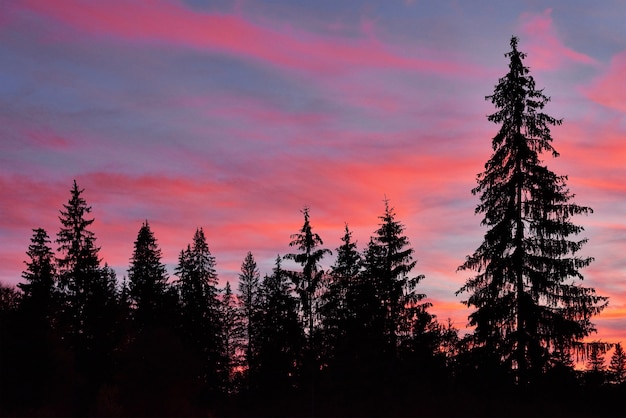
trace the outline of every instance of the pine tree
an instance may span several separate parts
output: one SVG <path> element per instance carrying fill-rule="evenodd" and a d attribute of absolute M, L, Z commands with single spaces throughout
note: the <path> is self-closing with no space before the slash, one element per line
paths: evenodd
<path fill-rule="evenodd" d="M 117 343 L 116 324 L 118 305 L 116 296 L 116 279 L 114 271 L 107 266 L 101 267 L 95 235 L 89 228 L 95 220 L 86 217 L 92 211 L 81 194 L 85 191 L 79 188 L 74 180 L 70 199 L 60 212 L 61 228 L 57 235 L 58 250 L 59 256 L 57 260 L 59 289 L 63 300 L 59 323 L 65 339 L 75 354 L 77 371 L 85 381 L 76 396 L 80 400 L 76 406 L 78 415 L 86 415 L 92 406 L 98 390 L 103 381 L 109 379 L 112 368 L 112 352 Z"/>
<path fill-rule="evenodd" d="M 610 360 L 610 364 L 608 369 L 611 378 L 614 383 L 619 384 L 626 382 L 626 354 L 620 343 L 615 344 L 615 348 Z"/>
<path fill-rule="evenodd" d="M 161 250 L 158 246 L 157 241 L 146 219 L 138 233 L 128 271 L 129 296 L 134 310 L 133 314 L 139 328 L 150 324 L 155 325 L 161 323 L 160 318 L 163 314 L 163 307 L 168 279 L 165 266 L 161 261 L 162 255 Z"/>
<path fill-rule="evenodd" d="M 49 322 L 52 313 L 55 289 L 56 271 L 54 260 L 54 255 L 49 245 L 51 242 L 47 232 L 41 228 L 33 229 L 34 233 L 28 248 L 27 254 L 30 260 L 25 262 L 26 266 L 26 270 L 22 273 L 22 278 L 27 282 L 18 284 L 17 287 L 23 292 L 22 303 L 25 309 L 31 312 L 42 322 L 41 325 Z"/>
<path fill-rule="evenodd" d="M 469 324 L 474 327 L 474 346 L 496 355 L 496 361 L 515 371 L 519 383 L 524 384 L 545 368 L 552 351 L 566 351 L 573 343 L 595 330 L 589 319 L 606 307 L 606 298 L 597 296 L 594 289 L 573 284 L 572 280 L 584 278 L 578 270 L 592 263 L 592 258 L 575 256 L 587 240 L 571 240 L 584 230 L 569 219 L 574 215 L 591 213 L 592 209 L 570 202 L 574 196 L 566 186 L 567 176 L 558 176 L 541 163 L 541 154 L 545 152 L 558 156 L 552 145 L 550 127 L 563 122 L 542 112 L 549 98 L 535 88 L 535 81 L 522 62 L 526 55 L 517 49 L 517 38 L 513 37 L 510 43 L 512 50 L 505 55 L 510 61 L 508 74 L 500 79 L 493 95 L 485 97 L 496 106 L 496 112 L 487 119 L 502 126 L 492 142 L 493 154 L 485 166 L 485 171 L 477 176 L 478 186 L 471 191 L 481 199 L 475 212 L 484 214 L 482 224 L 489 228 L 481 245 L 459 269 L 477 271 L 457 293 L 470 293 L 465 305 L 477 308 L 469 317 Z"/>
<path fill-rule="evenodd" d="M 175 271 L 179 279 L 178 284 L 180 291 L 182 318 L 181 328 L 188 343 L 200 358 L 204 359 L 205 366 L 202 378 L 211 393 L 221 390 L 227 377 L 226 361 L 224 353 L 223 340 L 223 319 L 221 315 L 221 303 L 219 299 L 218 280 L 215 265 L 215 259 L 210 252 L 203 229 L 198 227 L 194 235 L 192 244 L 180 253 L 178 266 Z"/>
<path fill-rule="evenodd" d="M 101 268 L 98 253 L 100 249 L 95 243 L 96 239 L 94 234 L 89 228 L 95 220 L 85 218 L 92 211 L 82 196 L 84 189 L 79 189 L 75 180 L 71 192 L 71 198 L 60 213 L 61 228 L 57 235 L 58 251 L 60 255 L 57 259 L 59 288 L 65 298 L 64 317 L 71 341 L 81 350 L 98 350 L 99 339 L 105 332 L 104 328 L 112 325 L 103 323 L 105 317 L 109 318 L 109 308 L 115 303 L 115 278 L 111 271 Z"/>
<path fill-rule="evenodd" d="M 292 295 L 293 290 L 286 271 L 282 269 L 281 258 L 277 257 L 275 266 L 271 275 L 264 278 L 261 287 L 261 308 L 258 312 L 255 321 L 259 326 L 259 330 L 253 334 L 255 339 L 254 344 L 256 349 L 251 364 L 252 387 L 260 394 L 272 394 L 283 397 L 297 385 L 298 367 L 301 362 L 301 351 L 304 341 L 304 335 L 298 318 L 297 307 L 297 301 Z"/>
<path fill-rule="evenodd" d="M 313 232 L 310 222 L 309 208 L 305 207 L 302 211 L 304 218 L 304 223 L 299 233 L 291 235 L 290 247 L 295 247 L 301 252 L 288 254 L 283 257 L 294 261 L 302 266 L 302 271 L 295 271 L 289 272 L 289 276 L 294 284 L 297 293 L 299 297 L 303 323 L 303 327 L 308 338 L 308 351 L 313 351 L 313 336 L 315 335 L 317 298 L 319 286 L 324 273 L 319 264 L 325 255 L 332 254 L 330 250 L 318 247 L 324 244 L 322 240 L 318 234 Z"/>
<path fill-rule="evenodd" d="M 375 290 L 375 294 L 380 304 L 377 311 L 380 317 L 375 320 L 381 327 L 385 350 L 394 356 L 399 343 L 398 337 L 408 338 L 416 317 L 426 315 L 426 309 L 431 305 L 421 301 L 427 296 L 416 292 L 416 286 L 424 277 L 423 275 L 409 276 L 417 263 L 413 258 L 414 250 L 409 247 L 409 240 L 403 233 L 405 228 L 403 224 L 396 220 L 396 213 L 385 198 L 385 213 L 379 217 L 381 221 L 379 228 L 371 239 L 365 254 L 365 274 L 371 282 Z"/>
<path fill-rule="evenodd" d="M 253 334 L 255 330 L 255 319 L 260 308 L 260 273 L 252 253 L 248 252 L 241 266 L 241 273 L 239 274 L 238 297 L 241 315 L 243 330 L 243 342 L 242 347 L 245 353 L 245 360 L 247 367 L 253 356 L 255 348 L 253 343 L 254 339 Z"/>
<path fill-rule="evenodd" d="M 60 256 L 57 260 L 59 271 L 59 287 L 71 304 L 71 321 L 75 328 L 74 333 L 83 335 L 83 313 L 90 297 L 93 293 L 93 284 L 101 277 L 100 260 L 98 255 L 99 249 L 95 244 L 95 235 L 89 228 L 95 219 L 86 219 L 86 215 L 91 213 L 91 207 L 87 205 L 85 199 L 81 196 L 85 189 L 79 189 L 75 180 L 74 181 L 70 199 L 61 212 L 60 219 L 62 226 L 57 236 L 58 249 Z"/>
<path fill-rule="evenodd" d="M 590 343 L 589 352 L 587 362 L 587 370 L 594 372 L 603 372 L 605 368 L 604 364 L 605 360 L 605 353 L 602 347 L 598 344 Z"/>
<path fill-rule="evenodd" d="M 327 292 L 323 294 L 321 311 L 323 320 L 323 332 L 325 340 L 325 350 L 327 358 L 333 357 L 339 349 L 344 348 L 353 349 L 347 347 L 348 343 L 345 338 L 355 311 L 360 307 L 354 305 L 351 291 L 355 284 L 361 271 L 361 256 L 357 249 L 357 243 L 352 241 L 352 233 L 346 224 L 342 239 L 343 244 L 337 248 L 337 258 L 331 269 L 327 286 Z"/>
<path fill-rule="evenodd" d="M 223 392 L 231 392 L 234 390 L 233 386 L 236 369 L 241 362 L 239 359 L 239 348 L 241 344 L 241 316 L 238 310 L 236 297 L 233 293 L 229 282 L 227 282 L 223 294 L 221 306 L 221 311 L 220 315 L 223 320 L 222 329 L 223 329 L 222 344 L 224 351 L 224 356 L 226 361 L 225 366 L 228 376 L 227 387 L 223 388 Z"/>

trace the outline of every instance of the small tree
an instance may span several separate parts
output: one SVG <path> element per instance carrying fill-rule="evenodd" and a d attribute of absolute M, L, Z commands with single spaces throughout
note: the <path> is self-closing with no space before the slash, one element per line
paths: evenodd
<path fill-rule="evenodd" d="M 238 294 L 239 308 L 241 314 L 242 338 L 242 346 L 246 365 L 248 368 L 255 351 L 253 334 L 255 331 L 255 319 L 260 308 L 260 273 L 252 253 L 248 252 L 241 266 L 241 272 L 239 276 Z"/>
<path fill-rule="evenodd" d="M 134 315 L 137 325 L 141 328 L 149 324 L 158 324 L 163 313 L 163 307 L 168 278 L 165 267 L 161 261 L 162 255 L 161 250 L 158 246 L 157 241 L 146 219 L 138 233 L 128 271 L 128 284 L 131 303 L 134 308 Z"/>
<path fill-rule="evenodd" d="M 222 296 L 221 313 L 220 315 L 223 321 L 223 328 L 222 345 L 224 349 L 225 364 L 228 377 L 227 385 L 224 389 L 225 392 L 231 392 L 236 388 L 233 388 L 233 384 L 237 366 L 242 362 L 239 359 L 239 349 L 241 342 L 241 316 L 238 309 L 236 297 L 233 293 L 229 282 L 227 282 Z"/>
<path fill-rule="evenodd" d="M 619 384 L 626 382 L 626 354 L 620 342 L 615 345 L 614 351 L 611 357 L 609 367 L 608 369 L 612 382 Z"/>
<path fill-rule="evenodd" d="M 298 319 L 297 308 L 297 301 L 292 295 L 293 290 L 288 279 L 287 272 L 281 267 L 281 258 L 277 257 L 275 266 L 271 275 L 264 278 L 261 287 L 261 308 L 255 321 L 259 326 L 259 332 L 255 333 L 254 345 L 256 348 L 251 367 L 252 388 L 258 393 L 284 396 L 297 385 L 299 366 L 301 362 L 301 351 L 304 340 L 303 332 Z"/>
<path fill-rule="evenodd" d="M 403 224 L 396 220 L 396 213 L 385 198 L 385 213 L 378 218 L 382 221 L 370 242 L 365 255 L 365 272 L 374 282 L 375 291 L 380 304 L 380 312 L 382 316 L 379 320 L 382 326 L 383 338 L 385 350 L 394 356 L 399 343 L 398 337 L 406 338 L 410 335 L 416 316 L 425 314 L 430 304 L 421 301 L 427 296 L 416 292 L 416 286 L 425 277 L 422 275 L 410 276 L 417 262 L 413 258 L 414 250 L 409 247 L 409 240 L 403 233 L 405 228 Z"/>
<path fill-rule="evenodd" d="M 318 300 L 318 291 L 324 272 L 320 268 L 320 263 L 324 256 L 331 253 L 329 249 L 319 248 L 324 243 L 319 235 L 313 231 L 310 221 L 309 207 L 305 207 L 302 211 L 304 218 L 304 223 L 299 233 L 292 235 L 289 246 L 297 248 L 300 252 L 287 254 L 283 258 L 292 260 L 302 266 L 302 271 L 289 271 L 289 276 L 299 297 L 303 327 L 308 342 L 306 350 L 308 360 L 313 361 L 315 346 L 314 341 Z"/>
<path fill-rule="evenodd" d="M 223 322 L 221 304 L 219 299 L 218 280 L 215 265 L 215 259 L 210 252 L 203 229 L 198 227 L 194 235 L 192 244 L 180 253 L 178 266 L 175 271 L 178 277 L 178 286 L 180 290 L 182 317 L 181 328 L 187 342 L 202 360 L 204 359 L 205 366 L 201 379 L 207 384 L 209 391 L 213 392 L 221 390 L 227 377 L 226 359 L 224 354 L 223 339 Z"/>
<path fill-rule="evenodd" d="M 22 274 L 22 278 L 27 282 L 16 285 L 23 293 L 22 304 L 24 308 L 40 320 L 42 325 L 49 323 L 54 298 L 56 273 L 54 261 L 54 255 L 49 245 L 51 241 L 46 231 L 41 228 L 33 229 L 34 233 L 27 251 L 29 261 L 25 261 L 26 269 Z"/>
<path fill-rule="evenodd" d="M 587 370 L 593 372 L 603 372 L 605 369 L 605 353 L 603 349 L 598 344 L 590 343 L 589 346 L 589 350 L 587 362 Z"/>
<path fill-rule="evenodd" d="M 349 344 L 345 337 L 351 326 L 350 322 L 359 306 L 354 306 L 351 290 L 355 285 L 361 270 L 361 256 L 357 249 L 357 243 L 352 241 L 352 233 L 346 224 L 342 239 L 343 244 L 337 248 L 337 257 L 328 276 L 327 292 L 322 295 L 322 308 L 321 306 L 325 352 L 327 359 L 335 356 L 339 350 L 346 348 L 351 351 L 353 347 L 343 347 Z"/>

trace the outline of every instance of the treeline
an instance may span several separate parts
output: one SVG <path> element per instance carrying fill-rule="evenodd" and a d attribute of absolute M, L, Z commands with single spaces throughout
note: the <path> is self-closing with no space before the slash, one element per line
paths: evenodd
<path fill-rule="evenodd" d="M 157 240 L 147 220 L 139 229 L 127 276 L 120 282 L 99 256 L 88 205 L 75 181 L 68 202 L 61 211 L 56 253 L 52 250 L 50 237 L 44 229 L 34 229 L 19 290 L 3 287 L 1 300 L 2 364 L 1 381 L 2 413 L 12 415 L 78 416 L 287 415 L 477 415 L 511 413 L 509 402 L 518 402 L 519 411 L 531 412 L 540 407 L 549 412 L 590 413 L 619 411 L 617 399 L 625 394 L 626 356 L 618 344 L 606 370 L 603 363 L 607 345 L 595 344 L 590 351 L 588 372 L 575 372 L 571 358 L 556 363 L 529 387 L 520 388 L 513 372 L 500 365 L 489 366 L 480 350 L 474 349 L 472 335 L 461 338 L 452 324 L 439 322 L 417 288 L 423 276 L 414 274 L 416 260 L 403 226 L 387 200 L 376 231 L 361 252 L 346 224 L 340 248 L 334 248 L 335 262 L 327 272 L 319 267 L 324 257 L 331 254 L 311 224 L 309 209 L 303 209 L 304 224 L 291 238 L 292 253 L 277 257 L 273 270 L 262 277 L 251 251 L 245 255 L 235 291 L 228 282 L 220 289 L 215 264 L 202 228 L 197 229 L 189 245 L 180 252 L 174 278 L 168 277 Z M 600 405 L 573 406 L 558 396 L 565 394 L 604 400 Z"/>
<path fill-rule="evenodd" d="M 473 332 L 462 337 L 450 322 L 441 323 L 428 310 L 432 308 L 418 288 L 423 276 L 415 274 L 416 260 L 404 228 L 387 200 L 371 239 L 359 250 L 347 225 L 332 268 L 324 272 L 321 261 L 331 253 L 312 226 L 308 208 L 303 209 L 304 225 L 290 238 L 291 253 L 277 256 L 273 270 L 262 277 L 251 252 L 244 257 L 237 286 L 220 288 L 215 263 L 202 228 L 197 229 L 189 245 L 180 252 L 174 278 L 168 277 L 157 241 L 146 220 L 139 229 L 127 275 L 120 284 L 111 268 L 102 263 L 91 226 L 90 209 L 75 181 L 61 213 L 55 253 L 47 231 L 35 228 L 19 290 L 2 286 L 0 309 L 0 412 L 9 415 L 71 416 L 202 416 L 207 415 L 260 416 L 349 416 L 448 415 L 477 416 L 626 416 L 626 356 L 621 344 L 581 343 L 595 331 L 592 319 L 606 307 L 609 299 L 580 284 L 581 270 L 594 260 L 577 254 L 588 240 L 576 238 L 583 230 L 571 217 L 593 213 L 591 208 L 575 204 L 565 177 L 554 174 L 541 160 L 544 153 L 557 157 L 549 128 L 563 122 L 542 112 L 549 99 L 536 85 L 513 36 L 507 74 L 499 80 L 489 100 L 497 110 L 487 118 L 500 127 L 492 142 L 492 154 L 472 191 L 481 199 L 476 209 L 486 230 L 483 241 L 458 269 L 473 273 L 458 293 L 468 296 L 462 302 L 472 310 L 468 320 Z M 587 362 L 587 371 L 575 371 L 574 362 L 582 355 Z M 603 356 L 613 348 L 608 369 Z"/>

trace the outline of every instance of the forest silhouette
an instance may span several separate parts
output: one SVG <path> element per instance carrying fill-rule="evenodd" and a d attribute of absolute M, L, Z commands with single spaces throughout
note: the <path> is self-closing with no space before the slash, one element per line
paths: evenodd
<path fill-rule="evenodd" d="M 179 256 L 173 278 L 168 275 L 157 240 L 147 220 L 140 225 L 127 273 L 121 281 L 100 257 L 89 203 L 75 180 L 59 213 L 60 226 L 54 241 L 45 229 L 34 229 L 21 282 L 16 287 L 0 287 L 0 414 L 8 416 L 611 416 L 626 416 L 626 355 L 621 344 L 583 341 L 595 331 L 592 319 L 607 306 L 608 298 L 581 284 L 582 271 L 593 259 L 576 255 L 586 243 L 572 217 L 593 213 L 591 208 L 574 204 L 564 176 L 555 174 L 542 161 L 544 153 L 557 158 L 549 128 L 563 122 L 542 112 L 550 98 L 537 89 L 514 36 L 510 42 L 508 73 L 499 79 L 492 95 L 486 97 L 497 110 L 487 118 L 500 129 L 492 140 L 492 153 L 472 192 L 481 199 L 476 209 L 486 230 L 482 243 L 458 268 L 473 274 L 458 292 L 472 311 L 468 319 L 473 332 L 462 336 L 452 323 L 433 316 L 425 294 L 419 292 L 422 278 L 405 227 L 386 197 L 373 235 L 360 250 L 346 223 L 340 247 L 329 250 L 315 231 L 309 207 L 302 208 L 303 224 L 290 238 L 291 253 L 277 256 L 272 271 L 261 273 L 251 250 L 243 256 L 238 282 L 221 286 L 204 228 L 199 227 Z M 321 262 L 333 253 L 335 262 L 325 271 Z M 585 361 L 585 370 L 574 368 L 577 360 Z"/>

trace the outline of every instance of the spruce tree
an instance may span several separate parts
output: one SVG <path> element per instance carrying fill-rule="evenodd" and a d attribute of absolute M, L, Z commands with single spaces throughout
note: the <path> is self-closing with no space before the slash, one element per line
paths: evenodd
<path fill-rule="evenodd" d="M 378 218 L 382 221 L 369 243 L 365 256 L 365 274 L 371 282 L 380 305 L 377 310 L 380 317 L 376 321 L 381 327 L 383 341 L 385 346 L 384 350 L 394 355 L 399 343 L 398 337 L 408 338 L 415 317 L 426 314 L 426 309 L 431 305 L 421 301 L 427 296 L 416 292 L 417 285 L 424 277 L 423 275 L 411 276 L 412 271 L 417 263 L 413 258 L 414 250 L 410 245 L 408 238 L 404 234 L 405 227 L 401 222 L 397 221 L 394 209 L 389 205 L 389 201 L 385 198 L 385 213 Z"/>
<path fill-rule="evenodd" d="M 605 351 L 602 343 L 598 344 L 590 343 L 590 344 L 587 362 L 587 366 L 586 367 L 588 371 L 599 373 L 605 371 L 604 361 L 605 363 Z"/>
<path fill-rule="evenodd" d="M 297 299 L 292 296 L 293 289 L 288 278 L 287 272 L 282 268 L 281 258 L 277 257 L 274 269 L 271 275 L 265 277 L 261 286 L 261 308 L 257 314 L 256 322 L 259 326 L 259 331 L 254 333 L 255 340 L 253 344 L 256 348 L 251 365 L 252 386 L 258 393 L 283 397 L 298 384 L 299 366 L 301 362 L 301 352 L 304 341 L 304 335 L 298 318 L 297 305 Z"/>
<path fill-rule="evenodd" d="M 128 283 L 130 300 L 133 307 L 133 315 L 137 325 L 140 329 L 145 326 L 159 324 L 163 311 L 163 307 L 168 279 L 165 266 L 161 261 L 162 255 L 161 250 L 147 220 L 142 225 L 138 233 L 128 271 Z"/>
<path fill-rule="evenodd" d="M 554 174 L 541 160 L 543 153 L 559 156 L 552 144 L 550 127 L 563 123 L 542 111 L 550 99 L 537 89 L 534 81 L 523 61 L 526 55 L 517 49 L 518 39 L 514 37 L 510 41 L 511 51 L 505 55 L 509 60 L 509 72 L 499 80 L 492 95 L 485 97 L 496 107 L 496 112 L 488 116 L 488 120 L 501 126 L 492 141 L 493 154 L 477 178 L 478 186 L 471 191 L 481 198 L 475 212 L 483 214 L 482 225 L 488 227 L 484 241 L 459 269 L 477 271 L 457 293 L 469 293 L 469 298 L 462 303 L 476 309 L 469 317 L 469 324 L 474 327 L 473 346 L 495 355 L 495 361 L 515 371 L 517 381 L 523 385 L 544 369 L 552 352 L 563 352 L 595 329 L 589 320 L 606 306 L 606 298 L 597 296 L 594 290 L 574 283 L 575 279 L 584 279 L 579 270 L 592 262 L 592 258 L 576 256 L 587 239 L 573 240 L 584 229 L 570 221 L 573 215 L 592 213 L 591 208 L 571 203 L 573 195 L 566 186 L 567 177 Z"/>
<path fill-rule="evenodd" d="M 93 403 L 102 382 L 111 377 L 113 350 L 116 344 L 117 315 L 116 280 L 114 272 L 107 265 L 101 267 L 95 235 L 90 229 L 95 219 L 86 217 L 92 212 L 82 195 L 84 190 L 79 188 L 74 180 L 70 199 L 60 212 L 61 228 L 57 235 L 58 251 L 59 255 L 57 259 L 59 288 L 62 296 L 62 308 L 60 322 L 66 340 L 74 351 L 78 373 L 85 379 L 85 384 L 79 388 L 77 410 L 78 415 L 86 415 Z"/>
<path fill-rule="evenodd" d="M 614 351 L 611 357 L 609 366 L 608 370 L 612 381 L 617 384 L 621 384 L 626 382 L 626 354 L 621 344 L 617 343 L 615 347 Z"/>
<path fill-rule="evenodd" d="M 204 362 L 205 366 L 201 377 L 211 393 L 221 390 L 227 377 L 226 362 L 223 344 L 223 319 L 221 315 L 221 303 L 217 286 L 218 282 L 215 259 L 209 249 L 203 229 L 198 227 L 194 235 L 192 244 L 180 253 L 178 266 L 175 271 L 178 277 L 178 285 L 180 293 L 182 317 L 181 329 L 188 344 Z"/>
<path fill-rule="evenodd" d="M 355 306 L 352 290 L 356 283 L 361 270 L 361 256 L 357 249 L 357 244 L 352 239 L 352 234 L 346 223 L 342 239 L 343 244 L 336 249 L 337 257 L 328 276 L 329 282 L 326 286 L 327 290 L 322 296 L 322 305 L 321 309 L 324 339 L 324 349 L 327 359 L 336 356 L 343 348 L 351 350 L 350 344 L 345 338 L 346 334 L 350 328 L 350 322 L 359 306 Z"/>
<path fill-rule="evenodd" d="M 22 273 L 22 278 L 27 282 L 18 284 L 17 287 L 23 292 L 22 303 L 25 309 L 42 321 L 41 326 L 49 322 L 52 313 L 54 297 L 56 276 L 56 270 L 54 260 L 54 254 L 49 245 L 51 241 L 46 231 L 41 228 L 33 229 L 33 235 L 27 253 L 29 260 L 25 262 L 26 266 L 26 270 Z"/>
<path fill-rule="evenodd" d="M 85 350 L 95 350 L 98 344 L 96 334 L 101 334 L 106 331 L 100 327 L 111 326 L 103 324 L 104 316 L 108 317 L 109 309 L 115 300 L 114 284 L 115 278 L 111 276 L 111 271 L 102 269 L 100 265 L 99 250 L 95 243 L 95 234 L 88 228 L 94 223 L 94 218 L 88 219 L 87 215 L 91 213 L 91 208 L 82 196 L 84 189 L 80 189 L 74 180 L 70 199 L 60 212 L 61 228 L 57 235 L 59 257 L 57 258 L 58 274 L 58 283 L 65 300 L 64 317 L 72 343 Z"/>
<path fill-rule="evenodd" d="M 242 345 L 245 355 L 245 361 L 248 368 L 255 349 L 254 345 L 255 319 L 260 308 L 260 273 L 252 253 L 248 252 L 241 266 L 241 272 L 239 275 L 238 293 L 239 307 L 241 314 L 241 320 L 243 328 L 242 333 L 243 340 Z"/>
<path fill-rule="evenodd" d="M 61 290 L 69 299 L 74 309 L 72 315 L 73 323 L 79 328 L 74 330 L 78 334 L 82 333 L 81 325 L 82 321 L 81 316 L 92 293 L 92 286 L 100 274 L 100 260 L 98 254 L 100 248 L 95 246 L 95 235 L 89 228 L 95 220 L 92 218 L 87 220 L 86 216 L 92 211 L 82 196 L 84 189 L 79 189 L 75 180 L 74 180 L 70 199 L 61 212 L 60 219 L 62 226 L 57 235 L 58 250 L 61 256 L 57 259 L 59 271 L 59 286 Z"/>
<path fill-rule="evenodd" d="M 241 344 L 241 316 L 238 309 L 236 297 L 233 293 L 229 282 L 227 282 L 223 292 L 220 315 L 223 323 L 222 329 L 223 333 L 222 338 L 222 344 L 224 352 L 226 375 L 228 376 L 226 385 L 222 390 L 229 393 L 235 390 L 233 385 L 236 369 L 240 364 L 239 355 L 239 348 Z"/>
<path fill-rule="evenodd" d="M 320 268 L 320 263 L 324 256 L 332 252 L 324 248 L 318 248 L 324 243 L 318 234 L 314 233 L 310 221 L 309 207 L 305 207 L 302 211 L 304 218 L 304 224 L 298 233 L 291 235 L 291 241 L 289 246 L 297 248 L 300 252 L 288 254 L 283 258 L 293 260 L 302 267 L 302 271 L 292 271 L 288 273 L 295 287 L 295 290 L 299 297 L 303 323 L 303 327 L 308 338 L 308 351 L 313 351 L 313 337 L 315 333 L 318 290 L 324 273 Z"/>

